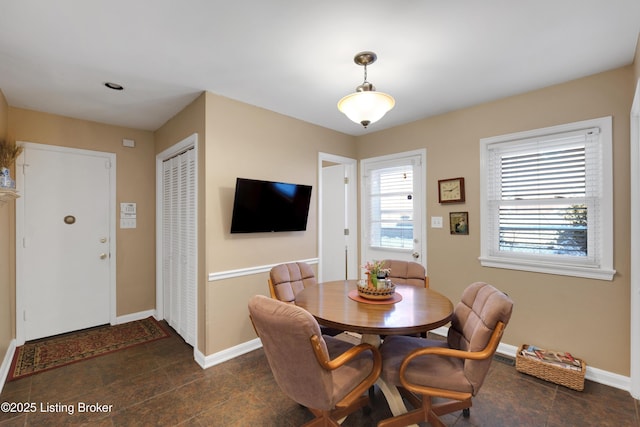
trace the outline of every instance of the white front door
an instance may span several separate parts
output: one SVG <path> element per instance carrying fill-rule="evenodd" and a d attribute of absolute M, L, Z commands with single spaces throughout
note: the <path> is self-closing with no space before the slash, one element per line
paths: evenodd
<path fill-rule="evenodd" d="M 112 238 L 111 210 L 112 173 L 115 173 L 115 158 L 114 154 L 69 149 L 38 144 L 27 144 L 18 162 L 18 188 L 22 196 L 16 205 L 17 221 L 17 321 L 18 339 L 30 340 L 109 323 L 111 314 L 111 263 L 116 262 L 111 257 Z"/>
<path fill-rule="evenodd" d="M 425 178 L 424 167 L 426 154 L 424 150 L 409 152 L 361 160 L 361 182 L 362 266 L 368 261 L 392 259 L 418 262 L 426 267 L 426 243 L 424 219 L 425 199 L 424 184 Z"/>

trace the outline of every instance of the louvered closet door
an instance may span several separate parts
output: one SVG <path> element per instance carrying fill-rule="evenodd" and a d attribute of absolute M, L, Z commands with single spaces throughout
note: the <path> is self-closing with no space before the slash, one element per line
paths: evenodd
<path fill-rule="evenodd" d="M 188 344 L 195 346 L 196 332 L 196 198 L 195 154 L 193 148 L 163 162 L 163 283 L 165 320 L 179 333 Z"/>

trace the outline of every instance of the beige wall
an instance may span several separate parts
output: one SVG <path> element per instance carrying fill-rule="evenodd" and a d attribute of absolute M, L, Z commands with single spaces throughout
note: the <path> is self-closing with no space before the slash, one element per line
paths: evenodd
<path fill-rule="evenodd" d="M 9 138 L 17 141 L 38 143 L 116 153 L 116 200 L 117 206 L 113 214 L 119 219 L 119 202 L 137 202 L 137 229 L 116 229 L 116 252 L 117 316 L 155 309 L 155 174 L 153 133 L 103 124 L 22 109 L 10 107 L 8 124 Z M 133 139 L 137 143 L 135 148 L 122 147 L 122 138 Z"/>
<path fill-rule="evenodd" d="M 202 237 L 205 233 L 206 216 L 204 199 L 206 193 L 205 176 L 204 154 L 206 150 L 206 133 L 205 124 L 206 94 L 202 93 L 199 97 L 155 132 L 155 150 L 156 154 L 160 153 L 193 134 L 198 134 L 198 228 L 197 235 Z M 198 238 L 198 294 L 197 347 L 203 354 L 207 354 L 205 350 L 207 341 L 204 315 L 207 311 L 205 294 L 207 273 L 205 258 L 207 245 L 205 238 Z"/>
<path fill-rule="evenodd" d="M 427 147 L 427 216 L 444 216 L 445 227 L 441 229 L 428 228 L 428 246 L 427 261 L 431 287 L 444 293 L 453 300 L 458 300 L 465 286 L 477 280 L 489 282 L 511 295 L 515 302 L 514 314 L 502 341 L 512 345 L 529 343 L 570 351 L 584 358 L 589 365 L 623 375 L 629 375 L 629 335 L 630 331 L 629 294 L 630 279 L 629 200 L 629 114 L 634 88 L 632 67 L 626 67 L 563 84 L 430 118 L 358 138 L 358 154 L 360 159 L 400 151 Z M 605 116 L 613 115 L 614 197 L 614 267 L 618 271 L 612 282 L 481 267 L 478 258 L 480 254 L 479 139 L 488 137 Z M 466 203 L 458 205 L 440 205 L 437 201 L 437 180 L 460 176 L 465 177 Z M 448 229 L 448 212 L 469 211 L 469 236 L 450 235 Z"/>
<path fill-rule="evenodd" d="M 208 282 L 208 274 L 317 256 L 317 161 L 318 151 L 357 159 L 427 147 L 427 216 L 447 216 L 449 211 L 466 210 L 470 215 L 470 236 L 451 236 L 445 229 L 428 229 L 428 267 L 432 287 L 457 301 L 464 287 L 476 279 L 490 282 L 509 293 L 517 301 L 513 319 L 503 342 L 514 345 L 528 342 L 571 351 L 585 358 L 591 366 L 628 376 L 629 372 L 629 222 L 629 109 L 639 66 L 628 67 L 355 138 L 206 92 L 154 133 L 101 124 L 9 107 L 0 96 L 0 134 L 17 140 L 112 152 L 117 153 L 117 202 L 138 202 L 138 229 L 117 231 L 118 316 L 155 308 L 155 155 L 195 132 L 199 138 L 199 291 L 198 348 L 207 356 L 256 338 L 247 316 L 246 303 L 251 294 L 267 294 L 266 273 Z M 615 218 L 615 268 L 619 271 L 612 282 L 485 268 L 479 266 L 479 138 L 487 137 L 608 115 L 614 116 Z M 229 230 L 235 180 L 236 176 L 311 184 L 314 188 L 307 232 L 252 235 L 230 235 Z M 16 253 L 0 245 L 0 355 L 13 337 L 13 276 L 6 279 Z M 440 206 L 437 202 L 437 179 L 465 176 L 468 200 L 464 205 Z M 6 208 L 0 208 L 0 233 L 15 234 L 13 214 L 7 218 Z M 136 139 L 137 146 L 134 150 L 121 147 L 122 138 Z M 2 250 L 10 252 L 6 269 Z"/>
<path fill-rule="evenodd" d="M 206 265 L 209 273 L 252 267 L 317 257 L 317 203 L 318 153 L 323 152 L 355 158 L 355 145 L 352 137 L 269 111 L 208 93 L 207 98 L 206 203 L 207 221 L 206 238 L 207 244 Z M 229 232 L 236 177 L 290 182 L 312 185 L 313 189 L 307 229 L 303 232 L 233 235 Z M 249 297 L 255 294 L 268 294 L 266 273 L 234 279 L 209 282 L 207 286 L 207 326 L 208 336 L 207 355 L 256 338 L 247 314 L 247 304 Z"/>
<path fill-rule="evenodd" d="M 13 225 L 14 221 L 14 201 L 9 201 L 5 203 L 0 202 L 0 364 L 4 358 L 11 341 L 14 337 L 14 308 L 15 256 L 14 242 L 15 234 Z M 6 139 L 8 126 L 8 111 L 9 107 L 2 91 L 0 89 L 0 139 Z"/>
<path fill-rule="evenodd" d="M 255 335 L 248 318 L 247 300 L 254 294 L 267 294 L 267 274 L 253 274 L 231 279 L 208 282 L 208 274 L 317 257 L 317 201 L 317 164 L 319 151 L 350 157 L 355 157 L 355 145 L 352 137 L 303 122 L 266 110 L 206 92 L 155 132 L 156 154 L 194 133 L 198 133 L 199 143 L 199 236 L 204 237 L 199 240 L 198 309 L 198 349 L 207 356 L 254 339 Z M 236 177 L 242 177 L 309 184 L 314 187 L 307 231 L 292 233 L 266 233 L 246 235 L 231 235 L 229 231 Z"/>

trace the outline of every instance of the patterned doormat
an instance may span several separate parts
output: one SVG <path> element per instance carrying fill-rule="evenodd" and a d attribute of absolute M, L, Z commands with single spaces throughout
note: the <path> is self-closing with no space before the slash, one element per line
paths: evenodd
<path fill-rule="evenodd" d="M 7 381 L 14 380 L 84 360 L 145 343 L 168 337 L 170 335 L 157 320 L 152 317 L 113 326 L 107 325 L 47 338 L 31 341 L 22 346 L 17 347 L 8 376 Z"/>

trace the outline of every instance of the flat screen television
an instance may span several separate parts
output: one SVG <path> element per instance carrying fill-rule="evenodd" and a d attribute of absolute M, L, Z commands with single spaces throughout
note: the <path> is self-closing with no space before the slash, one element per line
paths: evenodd
<path fill-rule="evenodd" d="M 295 231 L 301 231 L 306 230 L 312 187 L 305 185 L 241 178 L 237 177 L 230 233 L 249 233 Z"/>

